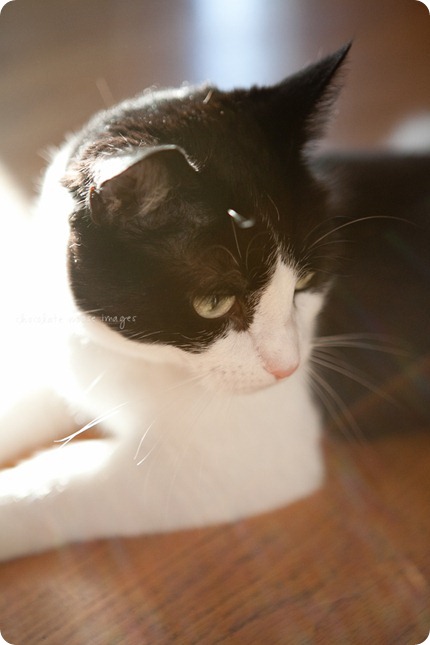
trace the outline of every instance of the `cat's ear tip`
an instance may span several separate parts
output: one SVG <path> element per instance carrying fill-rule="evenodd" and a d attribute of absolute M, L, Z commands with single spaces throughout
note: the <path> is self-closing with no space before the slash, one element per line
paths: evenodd
<path fill-rule="evenodd" d="M 343 45 L 328 55 L 323 57 L 319 62 L 315 63 L 315 67 L 325 71 L 329 75 L 334 74 L 343 66 L 345 62 L 348 57 L 350 51 L 353 44 L 353 40 L 351 39 L 343 44 Z"/>
<path fill-rule="evenodd" d="M 350 40 L 346 42 L 338 49 L 332 55 L 332 57 L 336 59 L 338 63 L 339 64 L 344 63 L 343 62 L 348 56 L 351 49 L 353 45 L 353 39 L 351 38 Z"/>
<path fill-rule="evenodd" d="M 354 40 L 352 37 L 351 39 L 345 42 L 337 51 L 340 57 L 341 56 L 346 56 L 349 52 L 352 47 Z"/>

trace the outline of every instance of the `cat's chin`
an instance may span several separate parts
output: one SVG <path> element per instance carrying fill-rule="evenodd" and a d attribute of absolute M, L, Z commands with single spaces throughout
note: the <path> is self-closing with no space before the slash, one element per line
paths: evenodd
<path fill-rule="evenodd" d="M 271 382 L 258 385 L 254 385 L 230 387 L 222 387 L 217 389 L 222 392 L 240 396 L 243 395 L 254 395 L 260 392 L 266 391 L 280 385 L 282 383 L 274 378 Z"/>

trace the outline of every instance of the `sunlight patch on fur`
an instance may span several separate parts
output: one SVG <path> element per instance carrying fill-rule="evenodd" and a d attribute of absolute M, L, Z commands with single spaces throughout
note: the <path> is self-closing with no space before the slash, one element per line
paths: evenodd
<path fill-rule="evenodd" d="M 106 440 L 89 440 L 67 446 L 66 450 L 52 449 L 38 454 L 14 467 L 0 472 L 0 489 L 3 498 L 9 496 L 15 500 L 23 499 L 27 497 L 33 500 L 42 498 L 52 493 L 59 493 L 65 488 L 72 477 L 84 477 L 101 469 L 110 457 L 114 447 L 113 443 Z"/>

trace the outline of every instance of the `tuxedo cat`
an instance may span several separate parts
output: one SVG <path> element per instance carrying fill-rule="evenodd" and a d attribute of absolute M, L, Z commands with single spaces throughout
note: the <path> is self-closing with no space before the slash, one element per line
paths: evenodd
<path fill-rule="evenodd" d="M 223 92 L 208 86 L 146 92 L 96 116 L 57 153 L 46 175 L 35 219 L 28 269 L 39 288 L 27 296 L 33 310 L 21 316 L 20 334 L 35 335 L 20 345 L 25 373 L 36 363 L 40 388 L 5 411 L 0 425 L 0 557 L 8 558 L 76 541 L 187 528 L 235 520 L 284 505 L 316 491 L 325 476 L 320 444 L 320 413 L 312 394 L 311 352 L 316 341 L 317 321 L 334 278 L 339 251 L 338 232 L 344 221 L 333 218 L 329 186 L 312 171 L 308 160 L 311 144 L 319 137 L 335 97 L 339 73 L 350 47 L 346 47 L 275 86 Z M 30 356 L 39 350 L 42 358 L 38 365 Z M 41 364 L 48 376 L 43 384 L 39 371 Z"/>

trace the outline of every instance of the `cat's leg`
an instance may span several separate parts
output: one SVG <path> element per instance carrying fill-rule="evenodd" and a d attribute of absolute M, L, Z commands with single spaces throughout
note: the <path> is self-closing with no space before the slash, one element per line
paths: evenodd
<path fill-rule="evenodd" d="M 74 431 L 77 427 L 69 406 L 58 394 L 48 387 L 44 387 L 27 393 L 14 401 L 4 405 L 0 413 L 0 467 L 11 462 L 27 456 L 34 450 L 49 447 L 55 440 L 66 437 Z"/>
<path fill-rule="evenodd" d="M 72 542 L 148 532 L 174 530 L 229 521 L 267 511 L 292 502 L 316 490 L 323 480 L 324 470 L 320 444 L 319 416 L 297 378 L 287 398 L 283 387 L 255 393 L 252 397 L 215 397 L 201 401 L 194 388 L 171 389 L 168 402 L 155 414 L 146 410 L 145 402 L 121 408 L 117 415 L 107 415 L 103 422 L 113 438 L 77 440 L 52 448 L 0 473 L 0 559 L 10 558 Z"/>
<path fill-rule="evenodd" d="M 121 486 L 117 486 L 110 471 L 112 458 L 116 445 L 113 439 L 88 439 L 53 448 L 37 454 L 13 467 L 0 471 L 0 559 L 4 560 L 56 547 L 70 542 L 106 536 L 119 532 L 115 512 L 109 513 L 110 504 L 113 508 L 127 503 L 126 499 L 119 499 Z"/>

